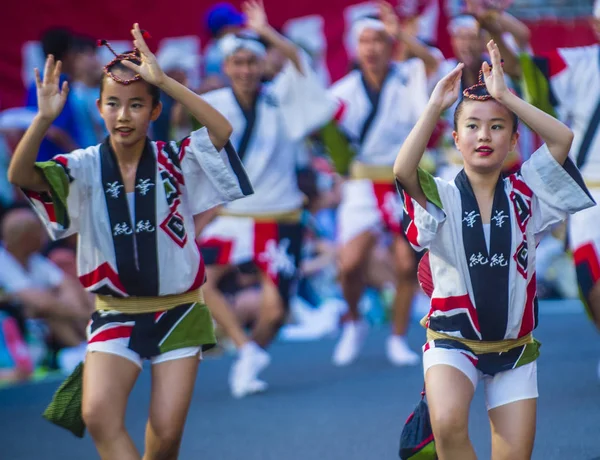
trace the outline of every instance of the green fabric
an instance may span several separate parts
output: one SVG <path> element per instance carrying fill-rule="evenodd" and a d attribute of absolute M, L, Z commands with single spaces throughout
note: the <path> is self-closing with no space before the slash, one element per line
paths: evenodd
<path fill-rule="evenodd" d="M 427 200 L 436 206 L 443 211 L 443 206 L 437 187 L 434 177 L 432 175 L 421 168 L 417 168 L 418 179 L 422 190 Z"/>
<path fill-rule="evenodd" d="M 410 460 L 437 460 L 436 448 L 435 447 L 435 443 L 436 442 L 432 441 L 429 443 L 416 453 L 410 456 Z"/>
<path fill-rule="evenodd" d="M 530 363 L 534 361 L 538 358 L 540 354 L 539 349 L 541 346 L 541 342 L 537 341 L 539 340 L 534 339 L 533 343 L 526 344 L 524 350 L 517 362 L 515 364 L 514 368 L 516 368 Z"/>
<path fill-rule="evenodd" d="M 51 402 L 42 414 L 44 418 L 52 423 L 68 430 L 81 439 L 85 433 L 85 424 L 82 417 L 82 398 L 83 376 L 83 362 L 77 366 L 73 372 L 60 386 L 55 393 Z"/>
<path fill-rule="evenodd" d="M 190 113 L 188 118 L 191 124 L 192 130 L 192 132 L 200 129 L 205 126 L 203 125 L 194 117 L 193 117 Z"/>
<path fill-rule="evenodd" d="M 61 225 L 65 229 L 69 227 L 70 223 L 68 215 L 67 199 L 69 194 L 69 177 L 62 166 L 53 161 L 47 161 L 43 162 L 36 162 L 35 166 L 42 172 L 50 188 L 50 194 L 54 208 L 57 223 Z"/>
<path fill-rule="evenodd" d="M 532 57 L 526 53 L 520 53 L 519 59 L 522 72 L 521 87 L 522 93 L 526 101 L 543 111 L 555 117 L 557 116 L 555 111 L 550 101 L 550 92 L 549 81 L 543 73 L 535 63 Z"/>
<path fill-rule="evenodd" d="M 182 348 L 200 346 L 207 348 L 216 344 L 216 339 L 212 317 L 206 305 L 198 303 L 196 303 L 185 317 L 183 317 L 180 321 L 168 335 L 159 346 L 160 354 Z"/>
<path fill-rule="evenodd" d="M 322 141 L 334 165 L 336 172 L 342 175 L 348 175 L 349 167 L 355 155 L 355 153 L 347 139 L 340 130 L 335 121 L 331 121 L 318 131 L 322 140 Z"/>

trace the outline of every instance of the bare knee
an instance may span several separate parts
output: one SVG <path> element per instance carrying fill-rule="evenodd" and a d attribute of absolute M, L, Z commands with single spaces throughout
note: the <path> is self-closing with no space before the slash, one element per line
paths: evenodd
<path fill-rule="evenodd" d="M 90 398 L 84 398 L 82 405 L 82 417 L 87 429 L 92 437 L 96 440 L 108 440 L 114 438 L 120 432 L 125 429 L 123 417 L 120 415 L 119 411 L 115 410 L 113 403 L 109 398 L 99 397 L 94 397 Z"/>
<path fill-rule="evenodd" d="M 264 308 L 260 310 L 260 315 L 264 321 L 268 322 L 275 325 L 282 324 L 285 320 L 286 314 L 283 300 L 277 289 L 274 285 L 266 285 L 264 288 L 264 295 L 263 299 L 264 303 Z"/>
<path fill-rule="evenodd" d="M 182 429 L 174 424 L 163 421 L 150 420 L 152 441 L 151 446 L 151 451 L 147 452 L 146 453 L 145 459 L 152 460 L 173 460 L 177 459 L 182 437 Z"/>
<path fill-rule="evenodd" d="M 374 235 L 370 233 L 364 233 L 359 235 L 344 245 L 339 254 L 339 264 L 338 268 L 342 280 L 351 278 L 362 275 L 362 268 L 365 264 L 374 246 L 376 240 Z"/>
<path fill-rule="evenodd" d="M 450 411 L 445 411 L 431 416 L 431 421 L 434 432 L 436 444 L 440 444 L 440 447 L 456 446 L 463 445 L 469 440 L 468 431 L 468 420 L 461 415 Z"/>

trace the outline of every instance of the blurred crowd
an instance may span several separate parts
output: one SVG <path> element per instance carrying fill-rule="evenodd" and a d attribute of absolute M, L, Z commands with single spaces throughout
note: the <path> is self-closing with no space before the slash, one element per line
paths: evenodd
<path fill-rule="evenodd" d="M 36 91 L 34 83 L 27 91 L 23 108 L 6 110 L 0 116 L 0 381 L 24 380 L 53 371 L 70 372 L 85 355 L 86 324 L 94 308 L 92 296 L 83 290 L 77 277 L 75 254 L 77 249 L 76 237 L 50 243 L 41 224 L 20 193 L 8 183 L 6 170 L 13 150 L 34 116 L 36 108 Z M 307 230 L 301 276 L 288 321 L 279 335 L 285 340 L 310 340 L 337 333 L 345 306 L 337 280 L 336 214 L 343 178 L 336 173 L 325 147 L 317 135 L 307 139 L 297 159 L 297 178 L 299 186 L 306 196 L 304 218 Z M 38 161 L 47 161 L 55 155 L 102 142 L 106 132 L 96 106 L 104 63 L 100 62 L 95 40 L 63 29 L 45 31 L 41 39 L 43 53 L 62 61 L 62 78 L 70 83 L 70 91 L 65 108 L 48 133 L 39 152 Z M 430 91 L 438 80 L 460 61 L 465 63 L 465 85 L 474 85 L 484 54 L 488 28 L 500 27 L 507 43 L 516 52 L 529 49 L 529 30 L 521 21 L 504 11 L 491 22 L 486 22 L 484 11 L 474 9 L 452 19 L 449 25 L 453 56 L 446 56 L 426 42 L 427 55 L 417 56 L 424 61 Z M 230 4 L 222 3 L 211 8 L 204 21 L 212 39 L 204 49 L 200 83 L 192 86 L 192 65 L 175 53 L 162 56 L 160 64 L 169 75 L 201 94 L 227 85 L 228 81 L 223 72 L 219 41 L 225 35 L 238 32 L 244 25 L 244 16 Z M 538 251 L 539 298 L 573 298 L 577 296 L 575 274 L 570 256 L 565 250 L 565 227 L 557 227 L 545 236 Z M 388 323 L 395 282 L 393 261 L 383 242 L 369 262 L 370 286 L 361 303 L 361 310 L 371 324 L 382 325 Z M 231 300 L 242 324 L 251 325 L 261 304 L 258 282 L 252 275 L 235 272 L 221 280 L 220 288 Z M 444 120 L 430 145 L 422 166 L 438 176 L 453 178 L 461 167 L 461 157 L 454 147 L 451 134 L 451 120 Z M 196 127 L 191 118 L 179 105 L 163 94 L 161 115 L 151 128 L 151 137 L 156 140 L 180 140 Z M 507 170 L 518 168 L 525 156 L 535 150 L 537 140 L 523 125 L 519 149 L 513 154 Z M 274 80 L 283 66 L 285 60 L 278 50 L 268 47 L 263 82 Z M 408 40 L 420 37 L 418 12 L 402 16 L 401 27 Z M 414 59 L 411 48 L 400 43 L 396 50 L 396 60 Z M 428 307 L 426 298 L 417 296 L 414 301 L 414 316 L 422 315 Z M 315 69 L 328 85 L 320 57 L 312 55 Z M 513 87 L 518 93 L 520 85 L 515 81 Z"/>

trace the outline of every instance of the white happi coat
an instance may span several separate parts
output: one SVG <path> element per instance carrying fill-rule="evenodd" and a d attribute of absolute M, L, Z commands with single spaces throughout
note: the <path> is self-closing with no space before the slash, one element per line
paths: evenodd
<path fill-rule="evenodd" d="M 120 278 L 113 238 L 125 233 L 139 235 L 146 232 L 156 232 L 156 257 L 159 275 L 157 282 L 159 295 L 179 294 L 199 287 L 204 281 L 204 266 L 196 243 L 193 216 L 217 205 L 235 200 L 252 193 L 252 189 L 234 150 L 228 145 L 223 151 L 217 151 L 210 140 L 206 127 L 194 132 L 179 145 L 174 143 L 150 142 L 152 151 L 156 158 L 155 180 L 135 185 L 145 195 L 153 186 L 156 191 L 155 226 L 143 221 L 127 219 L 112 227 L 108 210 L 107 200 L 118 198 L 125 193 L 123 185 L 116 182 L 103 184 L 100 153 L 102 144 L 55 157 L 52 161 L 69 183 L 66 203 L 69 225 L 57 221 L 56 209 L 45 195 L 25 191 L 36 211 L 45 224 L 51 237 L 57 239 L 78 233 L 78 273 L 85 288 L 93 292 L 121 296 L 129 295 Z M 166 152 L 167 148 L 177 156 L 176 162 Z M 177 183 L 180 192 L 175 195 L 173 183 Z"/>
<path fill-rule="evenodd" d="M 572 157 L 575 162 L 586 131 L 594 112 L 600 101 L 600 45 L 593 45 L 584 47 L 570 48 L 559 48 L 549 57 L 550 71 L 550 81 L 552 92 L 557 99 L 559 115 L 564 120 L 570 123 L 575 136 L 571 152 Z M 600 183 L 600 129 L 597 129 L 581 172 L 585 180 Z"/>
<path fill-rule="evenodd" d="M 568 159 L 564 167 L 558 164 L 544 144 L 522 166 L 521 171 L 503 179 L 503 187 L 509 202 L 511 241 L 509 257 L 500 257 L 496 254 L 467 254 L 463 239 L 464 224 L 470 226 L 480 218 L 478 213 L 466 213 L 462 207 L 461 194 L 454 180 L 450 182 L 419 173 L 421 186 L 428 200 L 426 210 L 404 192 L 405 211 L 410 220 L 405 229 L 409 241 L 418 251 L 428 247 L 430 254 L 430 264 L 434 289 L 428 319 L 428 326 L 437 331 L 460 338 L 482 339 L 480 325 L 485 319 L 482 314 L 483 306 L 476 305 L 470 268 L 487 265 L 508 264 L 508 308 L 506 324 L 494 326 L 502 329 L 498 333 L 505 339 L 516 339 L 530 334 L 537 324 L 535 264 L 536 260 L 536 247 L 541 233 L 554 223 L 564 220 L 570 214 L 594 206 L 594 202 L 584 185 L 574 165 Z M 497 219 L 493 216 L 491 225 L 506 226 L 507 218 Z"/>
<path fill-rule="evenodd" d="M 428 99 L 426 74 L 423 62 L 416 58 L 403 62 L 393 63 L 382 89 L 376 115 L 362 143 L 359 143 L 360 134 L 365 122 L 373 108 L 362 78 L 362 73 L 358 70 L 354 70 L 333 85 L 329 91 L 331 96 L 337 100 L 339 105 L 337 120 L 339 125 L 354 145 L 357 153 L 356 160 L 362 163 L 374 165 L 392 165 L 402 144 L 426 107 Z"/>
<path fill-rule="evenodd" d="M 303 73 L 300 73 L 292 63 L 288 61 L 280 73 L 275 77 L 274 81 L 263 86 L 258 97 L 255 122 L 246 151 L 242 158 L 243 163 L 254 189 L 253 195 L 226 205 L 227 210 L 239 214 L 268 214 L 291 211 L 301 208 L 303 203 L 303 195 L 297 186 L 296 171 L 297 158 L 305 137 L 331 120 L 335 111 L 335 103 L 328 99 L 325 89 L 321 84 L 309 65 L 307 56 L 300 52 Z M 204 99 L 223 114 L 233 126 L 232 143 L 238 150 L 246 127 L 246 118 L 231 88 L 223 88 L 201 95 Z"/>
<path fill-rule="evenodd" d="M 600 44 L 590 46 L 571 48 L 559 48 L 548 56 L 550 88 L 558 103 L 558 115 L 570 125 L 574 133 L 574 139 L 570 155 L 577 163 L 582 143 L 595 111 L 600 103 Z M 569 221 L 569 237 L 577 268 L 579 283 L 584 296 L 587 297 L 594 284 L 600 281 L 600 207 L 594 207 L 573 216 Z M 596 127 L 584 162 L 581 168 L 582 175 L 596 201 L 600 200 L 600 127 Z"/>
<path fill-rule="evenodd" d="M 338 211 L 338 225 L 337 238 L 339 243 L 345 244 L 366 231 L 377 233 L 384 231 L 399 233 L 402 213 L 402 206 L 393 186 L 392 167 L 399 149 L 425 108 L 428 100 L 424 63 L 418 59 L 412 59 L 404 62 L 392 63 L 376 102 L 372 100 L 360 70 L 353 71 L 333 85 L 329 92 L 331 97 L 338 101 L 339 106 L 336 116 L 338 124 L 351 143 L 356 154 L 355 162 L 370 166 L 382 166 L 389 169 L 390 179 L 376 185 L 373 180 L 366 178 L 354 178 L 344 182 L 342 189 L 342 199 Z"/>

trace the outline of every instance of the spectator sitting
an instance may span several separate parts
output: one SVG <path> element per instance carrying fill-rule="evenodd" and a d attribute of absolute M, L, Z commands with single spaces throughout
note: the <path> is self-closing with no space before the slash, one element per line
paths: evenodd
<path fill-rule="evenodd" d="M 89 319 L 93 306 L 90 298 L 77 279 L 67 276 L 54 264 L 39 253 L 47 241 L 43 227 L 33 212 L 28 207 L 10 210 L 4 217 L 1 224 L 2 246 L 0 246 L 0 287 L 6 297 L 3 310 L 15 318 L 21 325 L 21 331 L 31 346 L 37 337 L 37 345 L 43 348 L 44 343 L 55 344 L 57 348 L 64 348 L 66 361 L 62 367 L 67 372 L 85 357 L 85 322 Z M 44 357 L 33 354 L 33 364 L 40 364 Z"/>
<path fill-rule="evenodd" d="M 56 118 L 41 145 L 38 155 L 38 161 L 46 161 L 58 154 L 72 151 L 78 148 L 81 144 L 76 112 L 73 106 L 72 96 L 68 96 L 67 102 L 60 115 Z M 44 33 L 41 41 L 45 57 L 52 54 L 56 61 L 62 61 L 62 66 L 60 80 L 60 86 L 66 81 L 72 81 L 75 62 L 75 55 L 73 46 L 74 40 L 70 32 L 64 29 L 51 29 Z M 28 89 L 26 107 L 37 108 L 37 89 L 34 81 Z"/>

